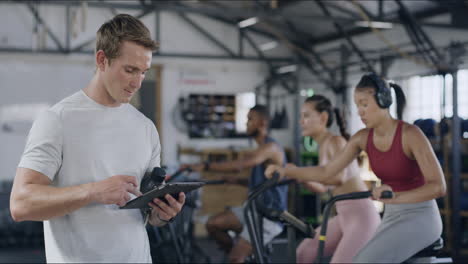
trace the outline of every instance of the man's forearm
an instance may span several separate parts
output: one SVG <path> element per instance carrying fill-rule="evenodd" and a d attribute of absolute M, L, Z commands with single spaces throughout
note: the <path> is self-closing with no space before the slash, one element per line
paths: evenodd
<path fill-rule="evenodd" d="M 37 184 L 28 184 L 17 193 L 10 203 L 13 218 L 17 221 L 43 221 L 62 216 L 88 205 L 92 200 L 91 193 L 92 183 L 86 184 L 60 188 Z"/>

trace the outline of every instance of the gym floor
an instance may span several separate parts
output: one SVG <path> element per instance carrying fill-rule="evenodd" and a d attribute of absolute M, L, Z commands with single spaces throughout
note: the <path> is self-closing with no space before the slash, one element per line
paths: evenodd
<path fill-rule="evenodd" d="M 44 248 L 5 248 L 0 250 L 0 263 L 46 263 Z"/>
<path fill-rule="evenodd" d="M 0 250 L 0 263 L 46 263 L 44 248 L 5 248 Z M 211 257 L 211 263 L 223 263 L 225 259 L 223 252 L 218 249 L 214 241 L 209 239 L 204 238 L 196 239 L 196 242 L 205 253 Z M 280 249 L 278 245 L 274 245 L 272 259 L 274 263 L 287 263 L 286 255 L 284 250 Z M 157 263 L 157 260 L 154 262 Z"/>
<path fill-rule="evenodd" d="M 45 263 L 45 253 L 43 248 L 27 248 L 23 249 L 0 249 L 0 263 Z M 211 259 L 211 263 L 221 263 L 225 262 L 225 258 L 223 253 L 218 249 L 213 240 L 205 239 L 198 239 L 196 241 L 202 250 L 209 255 Z M 285 249 L 280 248 L 278 245 L 274 245 L 272 259 L 272 263 L 287 263 L 287 254 L 285 254 Z M 461 258 L 459 263 L 468 263 L 468 258 Z"/>

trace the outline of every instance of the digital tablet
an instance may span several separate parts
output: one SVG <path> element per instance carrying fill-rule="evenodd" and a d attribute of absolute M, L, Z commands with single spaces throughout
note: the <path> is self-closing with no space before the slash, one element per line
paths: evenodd
<path fill-rule="evenodd" d="M 187 193 L 188 192 L 197 189 L 201 187 L 206 184 L 203 182 L 181 182 L 179 183 L 169 183 L 159 186 L 152 190 L 147 192 L 141 196 L 129 201 L 125 206 L 120 207 L 120 209 L 140 209 L 149 208 L 148 203 L 155 198 L 160 198 L 161 200 L 165 200 L 163 197 L 167 194 L 176 195 L 181 192 Z"/>

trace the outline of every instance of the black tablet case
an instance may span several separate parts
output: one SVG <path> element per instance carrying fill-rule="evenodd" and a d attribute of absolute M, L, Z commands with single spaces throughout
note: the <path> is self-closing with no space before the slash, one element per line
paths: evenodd
<path fill-rule="evenodd" d="M 138 209 L 149 208 L 148 203 L 155 198 L 163 198 L 167 194 L 177 194 L 181 192 L 185 193 L 202 187 L 206 183 L 202 182 L 182 182 L 178 183 L 169 183 L 159 186 L 152 190 L 147 192 L 141 196 L 129 201 L 126 205 L 119 209 Z"/>

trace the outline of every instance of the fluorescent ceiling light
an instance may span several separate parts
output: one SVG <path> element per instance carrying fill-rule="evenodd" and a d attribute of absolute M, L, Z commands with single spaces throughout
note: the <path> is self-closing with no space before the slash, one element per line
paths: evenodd
<path fill-rule="evenodd" d="M 278 42 L 274 41 L 270 41 L 272 42 L 268 42 L 260 45 L 259 48 L 263 51 L 269 50 L 274 48 L 278 46 Z"/>
<path fill-rule="evenodd" d="M 283 66 L 277 69 L 277 73 L 281 74 L 291 72 L 295 72 L 297 69 L 297 65 L 286 65 L 288 66 Z"/>
<path fill-rule="evenodd" d="M 370 28 L 370 27 L 382 29 L 389 29 L 393 28 L 393 23 L 386 22 L 372 21 L 359 21 L 355 22 L 356 27 L 357 26 Z"/>
<path fill-rule="evenodd" d="M 238 24 L 240 28 L 243 28 L 254 25 L 255 24 L 258 22 L 258 18 L 257 17 L 253 17 L 248 19 L 247 19 L 239 22 Z"/>

